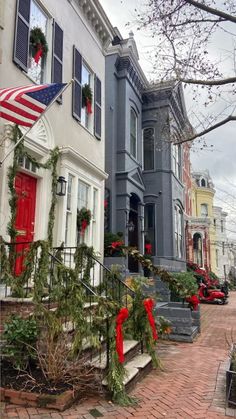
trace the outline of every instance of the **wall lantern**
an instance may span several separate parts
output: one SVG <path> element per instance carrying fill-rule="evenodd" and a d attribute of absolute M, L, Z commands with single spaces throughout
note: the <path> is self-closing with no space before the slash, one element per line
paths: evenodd
<path fill-rule="evenodd" d="M 57 186 L 56 195 L 61 196 L 65 196 L 66 194 L 66 185 L 67 181 L 66 181 L 64 176 L 59 176 L 57 180 Z"/>
<path fill-rule="evenodd" d="M 133 221 L 130 221 L 130 222 L 126 224 L 126 228 L 127 228 L 129 232 L 134 232 L 135 228 L 135 223 L 134 225 Z"/>

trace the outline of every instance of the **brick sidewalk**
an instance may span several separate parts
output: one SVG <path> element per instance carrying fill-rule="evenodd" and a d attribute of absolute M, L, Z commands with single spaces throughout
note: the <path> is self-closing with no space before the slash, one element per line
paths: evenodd
<path fill-rule="evenodd" d="M 202 319 L 202 333 L 195 343 L 191 344 L 167 342 L 159 343 L 159 352 L 163 367 L 162 371 L 153 370 L 141 383 L 137 385 L 132 394 L 140 400 L 138 406 L 130 408 L 122 408 L 100 399 L 90 399 L 76 405 L 62 413 L 55 412 L 44 409 L 24 408 L 11 405 L 3 406 L 4 411 L 1 417 L 5 419 L 11 418 L 28 419 L 60 419 L 64 418 L 71 419 L 93 419 L 100 416 L 104 419 L 123 419 L 130 418 L 155 419 L 159 418 L 174 419 L 189 419 L 193 418 L 204 419 L 214 419 L 226 417 L 236 417 L 236 410 L 225 407 L 224 396 L 225 398 L 224 379 L 225 362 L 227 355 L 227 338 L 230 342 L 233 328 L 236 337 L 236 292 L 231 292 L 228 305 L 224 306 L 212 305 L 201 305 Z"/>

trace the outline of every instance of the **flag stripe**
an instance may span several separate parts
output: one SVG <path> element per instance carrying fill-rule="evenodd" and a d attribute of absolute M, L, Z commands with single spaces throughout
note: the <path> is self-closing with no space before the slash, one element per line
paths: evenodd
<path fill-rule="evenodd" d="M 18 112 L 15 112 L 6 108 L 3 108 L 2 106 L 1 110 L 2 110 L 4 114 L 6 114 L 15 118 L 15 117 L 23 119 L 22 120 L 22 122 L 24 122 L 33 124 L 35 122 L 31 119 L 18 114 Z"/>
<path fill-rule="evenodd" d="M 20 89 L 21 88 L 25 88 L 23 87 L 27 88 L 29 86 L 20 86 L 22 87 L 12 88 L 8 88 L 0 89 L 0 97 L 2 98 L 6 98 L 4 97 L 8 94 L 6 93 L 13 92 Z"/>
<path fill-rule="evenodd" d="M 19 100 L 18 98 L 17 102 L 22 104 L 28 107 L 33 109 L 35 111 L 40 113 L 43 112 L 46 107 L 46 106 L 42 104 L 30 97 L 26 95 L 23 95 Z"/>
<path fill-rule="evenodd" d="M 37 113 L 37 115 L 34 115 L 28 112 L 27 112 L 21 108 L 17 106 L 11 104 L 11 103 L 4 101 L 1 105 L 2 107 L 7 109 L 15 113 L 16 114 L 20 115 L 24 117 L 32 120 L 33 121 L 37 120 L 40 114 L 41 113 Z"/>
<path fill-rule="evenodd" d="M 28 123 L 27 122 L 23 122 L 22 119 L 19 119 L 11 115 L 9 115 L 1 111 L 0 112 L 0 117 L 4 118 L 5 119 L 15 123 L 22 126 L 30 127 L 32 126 L 32 122 Z"/>

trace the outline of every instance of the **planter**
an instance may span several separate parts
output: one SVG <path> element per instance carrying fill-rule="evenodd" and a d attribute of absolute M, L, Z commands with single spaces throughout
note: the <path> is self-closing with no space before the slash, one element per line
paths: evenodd
<path fill-rule="evenodd" d="M 33 407 L 53 409 L 63 411 L 71 406 L 77 400 L 79 396 L 78 392 L 72 390 L 68 390 L 58 395 L 31 393 L 33 392 L 20 391 L 12 389 L 4 388 L 0 388 L 1 397 L 1 401 L 3 402 L 29 407 Z"/>
<path fill-rule="evenodd" d="M 119 265 L 125 268 L 126 270 L 126 258 L 123 256 L 114 256 L 112 257 L 104 257 L 104 265 L 108 267 L 109 267 L 113 265 Z"/>
<path fill-rule="evenodd" d="M 227 368 L 226 371 L 226 401 L 229 407 L 234 408 L 236 409 L 236 371 L 233 370 L 232 361 L 232 356 L 231 356 L 228 362 Z M 234 344 L 231 349 L 231 353 L 236 350 L 236 344 Z"/>

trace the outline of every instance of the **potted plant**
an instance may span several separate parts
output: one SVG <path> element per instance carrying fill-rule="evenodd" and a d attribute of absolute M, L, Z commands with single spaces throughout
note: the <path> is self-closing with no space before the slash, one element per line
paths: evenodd
<path fill-rule="evenodd" d="M 145 241 L 144 250 L 144 255 L 145 259 L 151 260 L 152 262 L 152 245 L 150 240 L 146 238 Z M 150 276 L 151 271 L 150 270 L 147 266 L 144 266 L 143 269 L 144 277 L 145 277 L 149 278 Z"/>
<path fill-rule="evenodd" d="M 105 263 L 107 266 L 116 265 L 125 265 L 125 256 L 123 250 L 124 243 L 123 238 L 123 234 L 122 232 L 114 233 L 110 232 L 106 232 L 104 238 L 104 249 Z"/>

